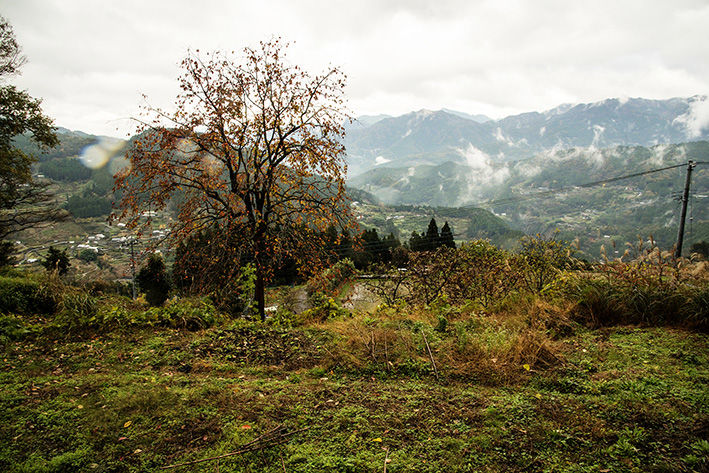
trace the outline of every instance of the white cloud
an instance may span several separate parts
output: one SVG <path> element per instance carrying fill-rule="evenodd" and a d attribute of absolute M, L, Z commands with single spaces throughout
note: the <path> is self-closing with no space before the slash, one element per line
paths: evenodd
<path fill-rule="evenodd" d="M 698 97 L 691 103 L 689 111 L 685 115 L 678 117 L 675 121 L 682 124 L 686 127 L 687 136 L 690 138 L 700 137 L 703 131 L 709 129 L 709 98 L 705 96 L 703 97 Z"/>
<path fill-rule="evenodd" d="M 471 172 L 466 176 L 462 176 L 468 186 L 467 193 L 461 193 L 458 204 L 461 205 L 481 199 L 485 188 L 500 184 L 511 174 L 508 165 L 494 165 L 491 159 L 486 153 L 470 144 L 466 148 L 458 150 L 463 158 L 465 163 L 471 168 Z"/>
<path fill-rule="evenodd" d="M 203 3 L 186 0 L 124 0 L 120 2 L 85 0 L 24 0 L 4 4 L 2 13 L 11 23 L 30 61 L 16 83 L 44 101 L 45 111 L 56 118 L 57 124 L 94 133 L 116 135 L 114 119 L 137 114 L 141 93 L 147 94 L 155 105 L 169 106 L 177 93 L 178 65 L 188 48 L 206 50 L 240 50 L 276 35 L 293 42 L 287 58 L 315 73 L 330 65 L 340 66 L 349 77 L 346 92 L 354 115 L 401 114 L 424 108 L 434 110 L 445 108 L 498 118 L 531 110 L 547 110 L 563 103 L 593 102 L 612 97 L 640 97 L 656 99 L 709 93 L 709 45 L 705 38 L 705 26 L 709 21 L 709 4 L 704 0 L 675 0 L 671 2 L 648 2 L 644 0 L 600 0 L 594 3 L 557 0 L 522 1 L 518 0 L 358 0 L 299 0 L 207 0 Z M 131 128 L 126 124 L 120 126 L 120 137 Z"/>

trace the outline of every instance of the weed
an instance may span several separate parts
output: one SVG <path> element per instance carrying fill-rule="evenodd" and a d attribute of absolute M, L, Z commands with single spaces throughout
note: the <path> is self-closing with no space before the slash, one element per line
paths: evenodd
<path fill-rule="evenodd" d="M 4 345 L 12 341 L 20 340 L 30 333 L 30 331 L 23 323 L 20 319 L 12 316 L 0 316 L 0 345 Z"/>
<path fill-rule="evenodd" d="M 627 251 L 623 257 L 598 266 L 598 272 L 564 279 L 564 287 L 562 291 L 569 299 L 577 301 L 576 316 L 594 326 L 618 324 L 669 325 L 687 326 L 705 330 L 709 327 L 709 289 L 705 275 L 706 271 L 705 264 L 683 261 L 676 265 L 670 253 L 664 253 L 652 245 L 647 249 L 641 240 L 636 249 L 632 248 L 635 258 L 626 262 L 622 259 L 632 252 Z"/>
<path fill-rule="evenodd" d="M 335 318 L 339 316 L 346 315 L 348 312 L 337 303 L 333 297 L 330 297 L 322 293 L 316 293 L 312 295 L 313 303 L 313 307 L 305 311 L 301 314 L 303 319 L 322 322 L 329 319 Z"/>

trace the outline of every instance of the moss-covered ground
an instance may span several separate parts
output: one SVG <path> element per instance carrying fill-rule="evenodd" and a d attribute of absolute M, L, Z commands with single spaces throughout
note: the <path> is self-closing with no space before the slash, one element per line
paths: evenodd
<path fill-rule="evenodd" d="M 464 316 L 441 327 L 440 319 L 421 317 L 407 325 L 405 316 L 389 318 L 387 324 L 371 314 L 285 328 L 240 321 L 194 332 L 163 328 L 125 328 L 104 333 L 98 330 L 66 335 L 51 331 L 3 345 L 0 366 L 0 470 L 10 472 L 153 471 L 172 466 L 167 471 L 250 472 L 475 472 L 571 471 L 586 472 L 649 471 L 709 471 L 709 338 L 703 334 L 667 328 L 614 327 L 595 330 L 578 327 L 522 349 L 510 333 L 523 333 L 502 318 L 476 321 Z"/>

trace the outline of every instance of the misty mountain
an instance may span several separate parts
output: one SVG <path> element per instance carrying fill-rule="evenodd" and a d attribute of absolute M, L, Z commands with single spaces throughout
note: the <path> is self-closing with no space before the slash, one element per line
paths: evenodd
<path fill-rule="evenodd" d="M 444 108 L 442 111 L 468 119 L 480 123 L 484 123 L 492 120 L 491 118 L 486 116 L 487 115 L 479 114 L 473 115 L 462 112 L 452 110 Z"/>
<path fill-rule="evenodd" d="M 622 146 L 601 149 L 591 148 L 558 149 L 539 153 L 528 159 L 508 162 L 496 162 L 481 152 L 465 163 L 449 162 L 397 168 L 393 167 L 377 167 L 349 180 L 348 185 L 369 192 L 386 203 L 397 205 L 467 206 L 481 204 L 496 199 L 527 195 L 540 189 L 547 190 L 578 186 L 596 181 L 685 163 L 689 160 L 700 161 L 709 160 L 709 141 L 701 141 L 681 144 L 634 147 Z M 660 178 L 653 177 L 653 183 Z"/>
<path fill-rule="evenodd" d="M 601 149 L 587 148 L 558 149 L 539 153 L 529 159 L 510 162 L 495 162 L 481 152 L 477 161 L 471 160 L 469 164 L 448 162 L 435 165 L 422 165 L 405 168 L 376 167 L 350 180 L 349 185 L 369 192 L 390 205 L 423 205 L 457 207 L 481 207 L 502 216 L 514 228 L 531 234 L 548 232 L 558 228 L 568 240 L 579 239 L 583 251 L 597 258 L 602 243 L 608 246 L 617 241 L 622 254 L 625 243 L 652 236 L 664 248 L 671 247 L 677 236 L 679 200 L 684 185 L 688 160 L 699 162 L 692 175 L 690 202 L 688 241 L 709 240 L 709 165 L 709 141 L 698 141 L 679 144 L 663 144 L 650 147 L 622 146 Z M 636 177 L 615 180 L 629 175 Z"/>
<path fill-rule="evenodd" d="M 447 161 L 458 162 L 465 161 L 459 149 L 465 149 L 469 141 L 482 142 L 488 139 L 489 129 L 486 125 L 443 111 L 436 112 L 424 110 L 397 117 L 387 118 L 379 121 L 368 127 L 348 131 L 345 141 L 348 155 L 349 175 L 353 176 L 372 168 L 386 164 L 394 166 L 406 166 L 426 164 L 440 164 Z"/>
<path fill-rule="evenodd" d="M 527 159 L 543 151 L 576 148 L 608 148 L 618 146 L 651 146 L 709 139 L 709 129 L 693 130 L 691 125 L 697 106 L 704 103 L 706 97 L 689 97 L 664 100 L 650 100 L 639 98 L 606 100 L 592 104 L 562 105 L 546 112 L 533 112 L 507 117 L 499 120 L 477 121 L 473 117 L 459 112 L 422 110 L 397 117 L 379 119 L 371 125 L 348 129 L 346 140 L 349 166 L 349 176 L 354 177 L 369 170 L 382 167 L 436 166 L 448 161 L 460 164 L 480 161 L 481 153 L 494 163 Z"/>

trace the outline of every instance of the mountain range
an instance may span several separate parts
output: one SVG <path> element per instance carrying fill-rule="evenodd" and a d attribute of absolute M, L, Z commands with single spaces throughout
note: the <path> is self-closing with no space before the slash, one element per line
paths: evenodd
<path fill-rule="evenodd" d="M 364 178 L 359 175 L 375 169 L 398 167 L 410 168 L 422 165 L 439 165 L 447 162 L 476 165 L 483 159 L 492 164 L 527 159 L 545 151 L 575 148 L 609 148 L 617 146 L 651 146 L 709 139 L 709 128 L 697 127 L 698 115 L 703 112 L 706 117 L 707 98 L 703 96 L 662 100 L 653 100 L 638 98 L 610 99 L 595 103 L 562 105 L 544 112 L 531 112 L 495 120 L 448 110 L 433 111 L 422 110 L 395 117 L 387 116 L 365 117 L 347 128 L 346 144 L 350 178 L 361 182 Z"/>

